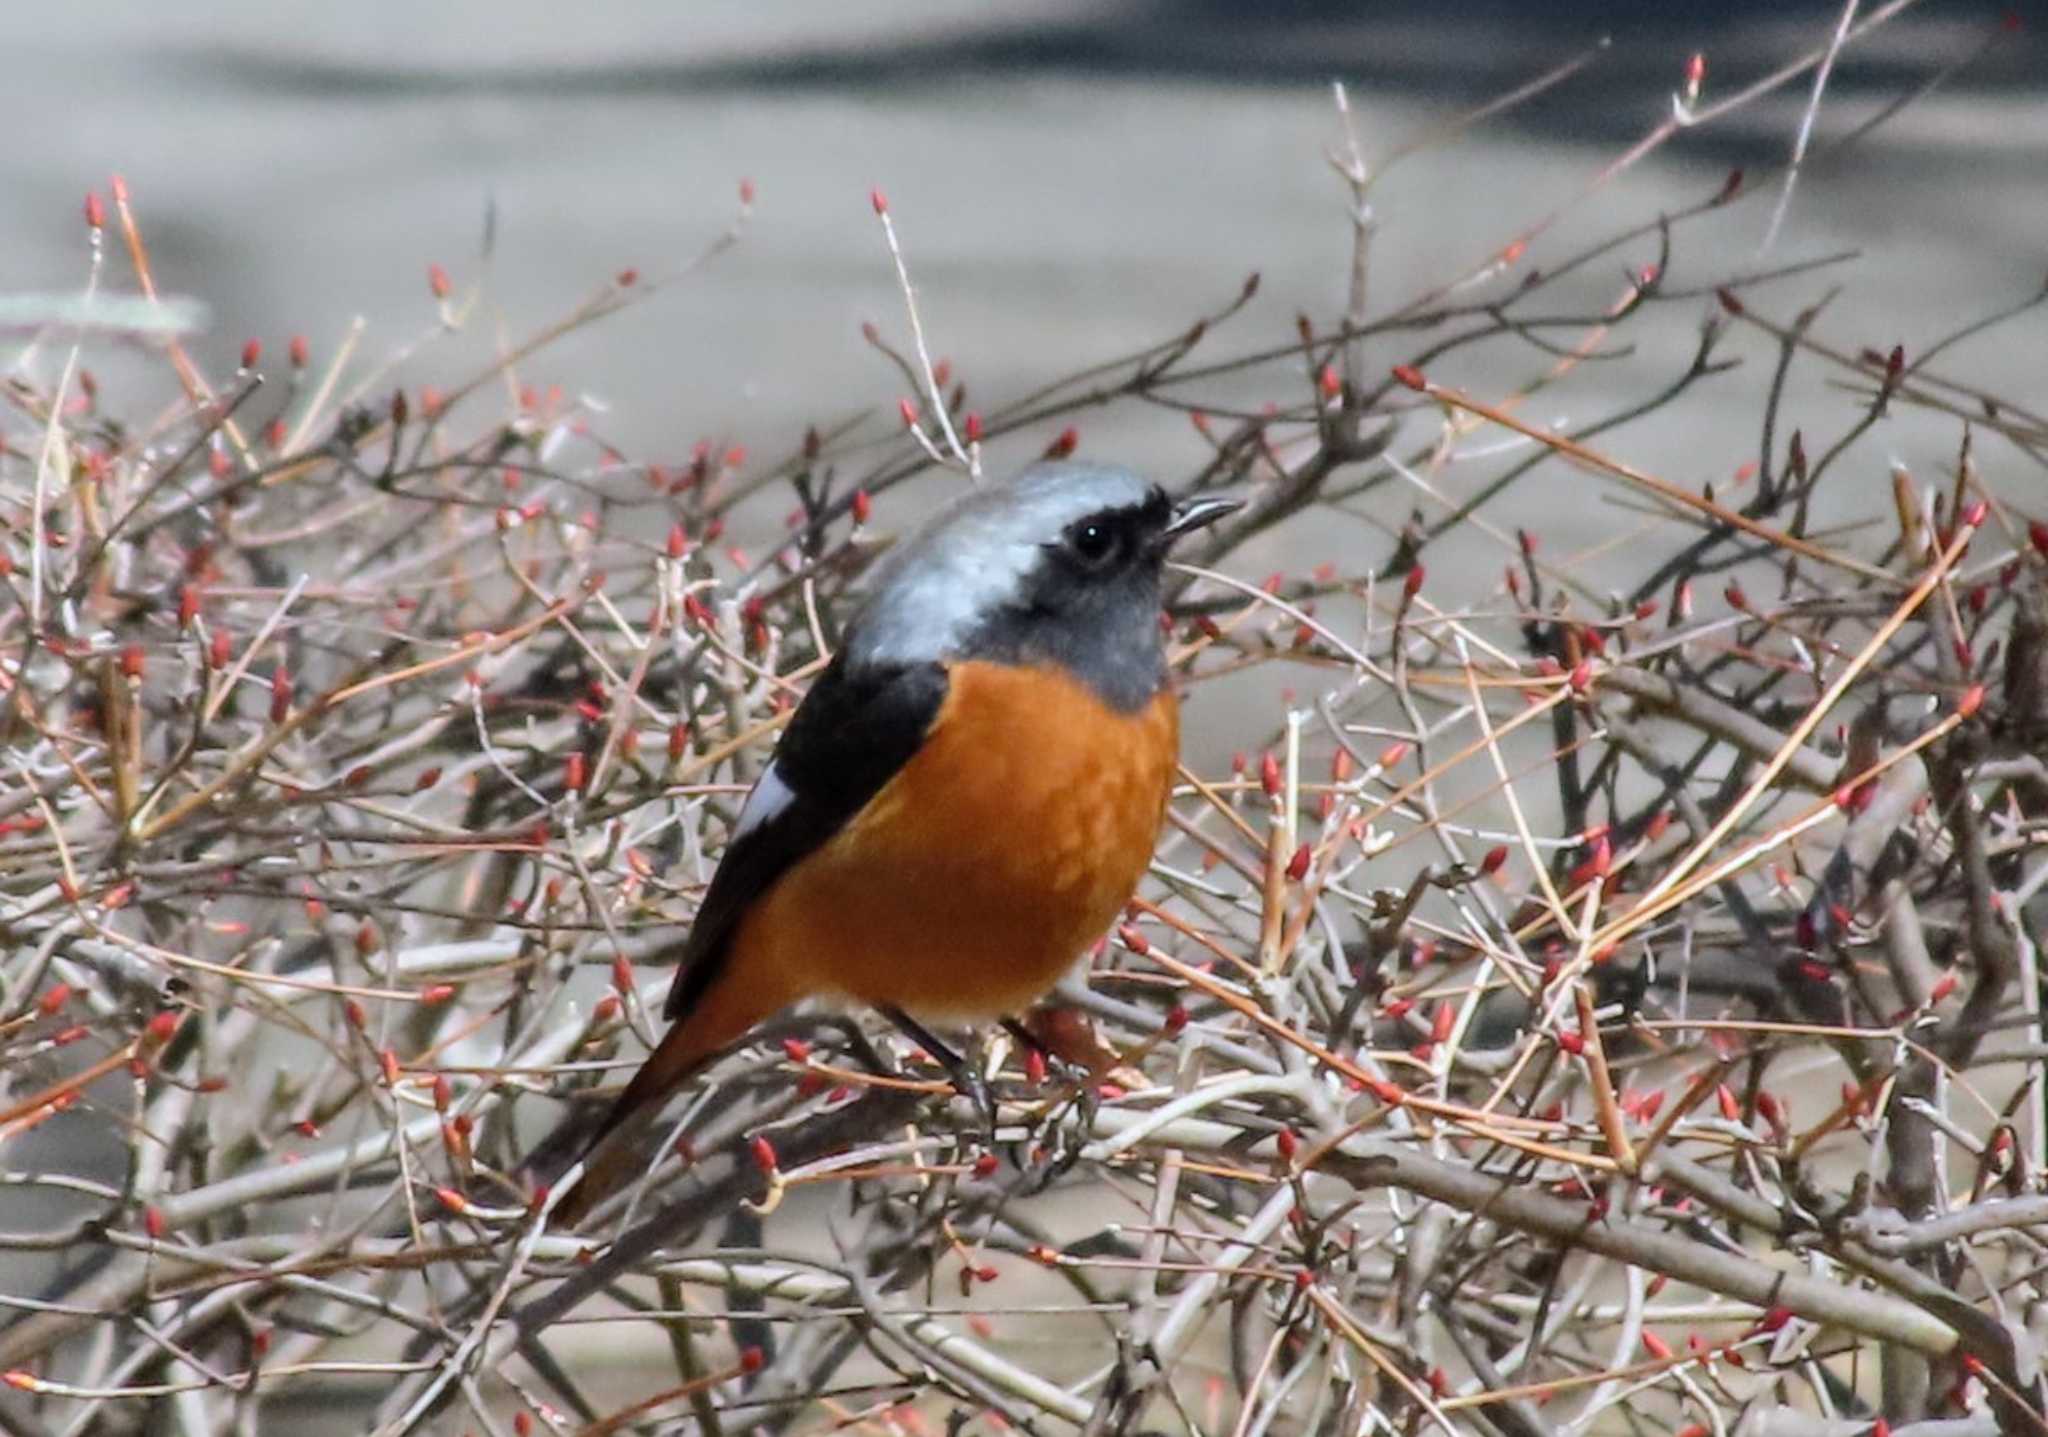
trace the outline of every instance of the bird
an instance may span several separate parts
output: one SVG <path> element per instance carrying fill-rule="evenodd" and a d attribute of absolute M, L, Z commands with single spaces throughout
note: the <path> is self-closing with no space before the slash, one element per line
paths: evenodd
<path fill-rule="evenodd" d="M 971 488 L 883 556 L 832 657 L 805 694 L 743 802 L 678 957 L 663 1015 L 673 1024 L 594 1127 L 573 1113 L 530 1153 L 521 1173 L 536 1186 L 558 1179 L 581 1160 L 584 1175 L 553 1207 L 555 1222 L 570 1227 L 630 1180 L 643 1159 L 634 1142 L 682 1085 L 769 1017 L 805 999 L 823 999 L 881 1009 L 914 1037 L 931 1040 L 923 1023 L 975 1024 L 1026 1012 L 1116 919 L 1149 864 L 1175 779 L 1179 748 L 1178 698 L 1169 681 L 1161 622 L 1164 561 L 1173 544 L 1242 506 L 1215 494 L 1178 499 L 1125 467 L 1040 461 L 1007 482 Z"/>

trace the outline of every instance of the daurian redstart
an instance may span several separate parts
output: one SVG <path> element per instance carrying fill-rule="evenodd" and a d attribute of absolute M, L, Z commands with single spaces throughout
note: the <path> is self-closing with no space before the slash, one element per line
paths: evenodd
<path fill-rule="evenodd" d="M 664 1013 L 674 1024 L 594 1130 L 572 1119 L 534 1150 L 526 1171 L 544 1181 L 586 1158 L 585 1174 L 554 1215 L 570 1223 L 631 1177 L 640 1159 L 633 1140 L 682 1083 L 765 1018 L 804 998 L 833 997 L 937 1022 L 984 1021 L 1028 1009 L 1115 919 L 1149 862 L 1176 771 L 1178 702 L 1168 682 L 1160 624 L 1162 563 L 1174 541 L 1238 508 L 1236 501 L 1204 496 L 1175 503 L 1161 488 L 1117 467 L 1045 462 L 1006 484 L 969 491 L 883 559 L 838 651 L 811 687 L 745 802 L 682 949 Z"/>

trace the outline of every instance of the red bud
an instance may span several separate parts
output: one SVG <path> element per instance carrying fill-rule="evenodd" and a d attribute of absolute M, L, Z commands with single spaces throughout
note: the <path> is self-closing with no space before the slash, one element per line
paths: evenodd
<path fill-rule="evenodd" d="M 448 275 L 444 267 L 438 263 L 433 263 L 428 266 L 428 280 L 432 296 L 438 300 L 444 300 L 449 296 L 452 286 Z"/>
<path fill-rule="evenodd" d="M 870 189 L 869 200 L 874 213 L 878 216 L 886 215 L 888 211 L 888 203 L 884 192 L 878 188 Z"/>
<path fill-rule="evenodd" d="M 1603 833 L 1593 843 L 1593 872 L 1604 879 L 1614 869 L 1614 845 L 1608 841 L 1608 835 Z"/>
<path fill-rule="evenodd" d="M 1299 882 L 1307 875 L 1311 861 L 1311 846 L 1307 843 L 1302 843 L 1290 859 L 1286 869 L 1286 876 L 1290 881 Z"/>
<path fill-rule="evenodd" d="M 1785 1125 L 1783 1109 L 1774 1095 L 1768 1089 L 1758 1091 L 1757 1100 L 1757 1108 L 1760 1115 L 1775 1129 L 1782 1129 Z"/>
<path fill-rule="evenodd" d="M 1420 369 L 1410 365 L 1403 364 L 1394 366 L 1391 371 L 1392 377 L 1399 383 L 1412 390 L 1421 391 L 1426 390 L 1426 381 Z"/>
<path fill-rule="evenodd" d="M 1456 1009 L 1448 1000 L 1439 1000 L 1432 1013 L 1431 1038 L 1432 1043 L 1448 1042 L 1455 1024 Z"/>
<path fill-rule="evenodd" d="M 1033 1086 L 1044 1085 L 1048 1075 L 1047 1065 L 1044 1051 L 1034 1046 L 1026 1049 L 1024 1056 L 1025 1075 L 1027 1082 Z"/>
<path fill-rule="evenodd" d="M 1281 772 L 1277 761 L 1271 752 L 1262 754 L 1260 762 L 1260 781 L 1263 792 L 1270 798 L 1277 798 L 1282 792 Z"/>

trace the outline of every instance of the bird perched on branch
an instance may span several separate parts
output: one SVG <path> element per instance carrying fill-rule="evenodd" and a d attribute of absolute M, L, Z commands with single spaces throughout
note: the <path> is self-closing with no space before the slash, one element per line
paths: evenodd
<path fill-rule="evenodd" d="M 770 1016 L 801 999 L 827 997 L 873 1005 L 927 1040 L 919 1021 L 986 1021 L 1028 1009 L 1112 922 L 1149 863 L 1179 754 L 1177 700 L 1167 680 L 1160 619 L 1162 566 L 1173 543 L 1239 507 L 1216 496 L 1173 501 L 1161 488 L 1119 468 L 1049 462 L 957 500 L 883 561 L 839 651 L 808 692 L 750 793 L 681 951 L 664 1014 L 674 1025 L 594 1128 L 572 1116 L 528 1157 L 527 1175 L 549 1182 L 583 1159 L 585 1174 L 554 1215 L 569 1224 L 627 1182 L 642 1157 L 635 1140 L 684 1081 Z"/>

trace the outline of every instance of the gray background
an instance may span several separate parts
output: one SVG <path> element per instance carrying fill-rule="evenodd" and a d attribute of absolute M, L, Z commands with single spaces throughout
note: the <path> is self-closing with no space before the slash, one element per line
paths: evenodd
<path fill-rule="evenodd" d="M 213 324 L 197 349 L 218 377 L 249 335 L 266 340 L 274 374 L 288 334 L 305 331 L 320 362 L 355 315 L 368 321 L 364 360 L 384 357 L 432 326 L 424 267 L 439 261 L 464 288 L 486 277 L 478 257 L 487 199 L 497 204 L 498 238 L 484 307 L 466 335 L 430 346 L 407 371 L 426 381 L 471 373 L 502 326 L 516 336 L 559 314 L 623 265 L 654 273 L 695 251 L 727 221 L 739 177 L 754 179 L 760 200 L 746 241 L 705 274 L 562 346 L 524 373 L 604 403 L 603 430 L 637 458 L 676 459 L 699 437 L 785 454 L 806 421 L 892 408 L 902 383 L 858 338 L 863 318 L 901 334 L 901 303 L 865 196 L 876 185 L 891 195 L 934 337 L 984 404 L 1174 331 L 1261 270 L 1262 299 L 1227 336 L 1233 348 L 1286 340 L 1295 311 L 1337 313 L 1348 245 L 1342 192 L 1320 154 L 1337 136 L 1327 82 L 1349 80 L 1367 147 L 1378 150 L 1611 34 L 1607 56 L 1552 96 L 1393 170 L 1379 190 L 1375 296 L 1382 306 L 1485 256 L 1658 120 L 1693 48 L 1709 53 L 1709 101 L 1829 33 L 1836 7 L 1115 3 L 960 6 L 925 0 L 596 4 L 128 4 L 41 7 L 10 30 L 0 288 L 59 291 L 83 277 L 79 199 L 117 170 L 131 182 L 164 287 L 208 303 Z M 2032 289 L 2048 260 L 2039 44 L 2023 31 L 1866 143 L 1808 171 L 1773 260 L 1862 247 L 1831 320 L 1838 342 L 1910 348 Z M 1580 208 L 1558 239 L 1583 238 L 1709 194 L 1731 165 L 1760 172 L 1784 157 L 1806 92 L 1804 81 L 1707 131 L 1685 135 Z M 1931 0 L 1843 57 L 1819 131 L 1825 143 L 1972 48 L 1996 12 Z M 1704 474 L 1739 463 L 1763 377 L 1754 364 L 1668 425 L 1639 425 L 1618 449 L 1698 482 L 1704 432 L 1731 439 Z M 1181 418 L 1129 406 L 1083 425 L 1084 450 L 1174 472 L 1202 455 Z M 1594 366 L 1544 419 L 1573 421 L 1624 401 L 1687 352 L 1697 312 L 1675 313 L 1640 365 Z M 1770 205 L 1751 201 L 1713 232 L 1715 251 L 1681 246 L 1681 272 L 1737 267 L 1756 247 Z M 2039 365 L 2038 315 L 1958 355 L 1954 372 L 1992 377 Z M 1831 282 L 1814 278 L 1773 291 L 1787 313 Z M 1850 418 L 1850 401 L 1818 391 L 1816 426 Z M 1619 288 L 1619 261 L 1583 293 L 1605 301 Z M 1509 371 L 1446 376 L 1504 383 L 1531 370 L 1527 354 Z M 1920 458 L 1951 451 L 1943 431 Z"/>

